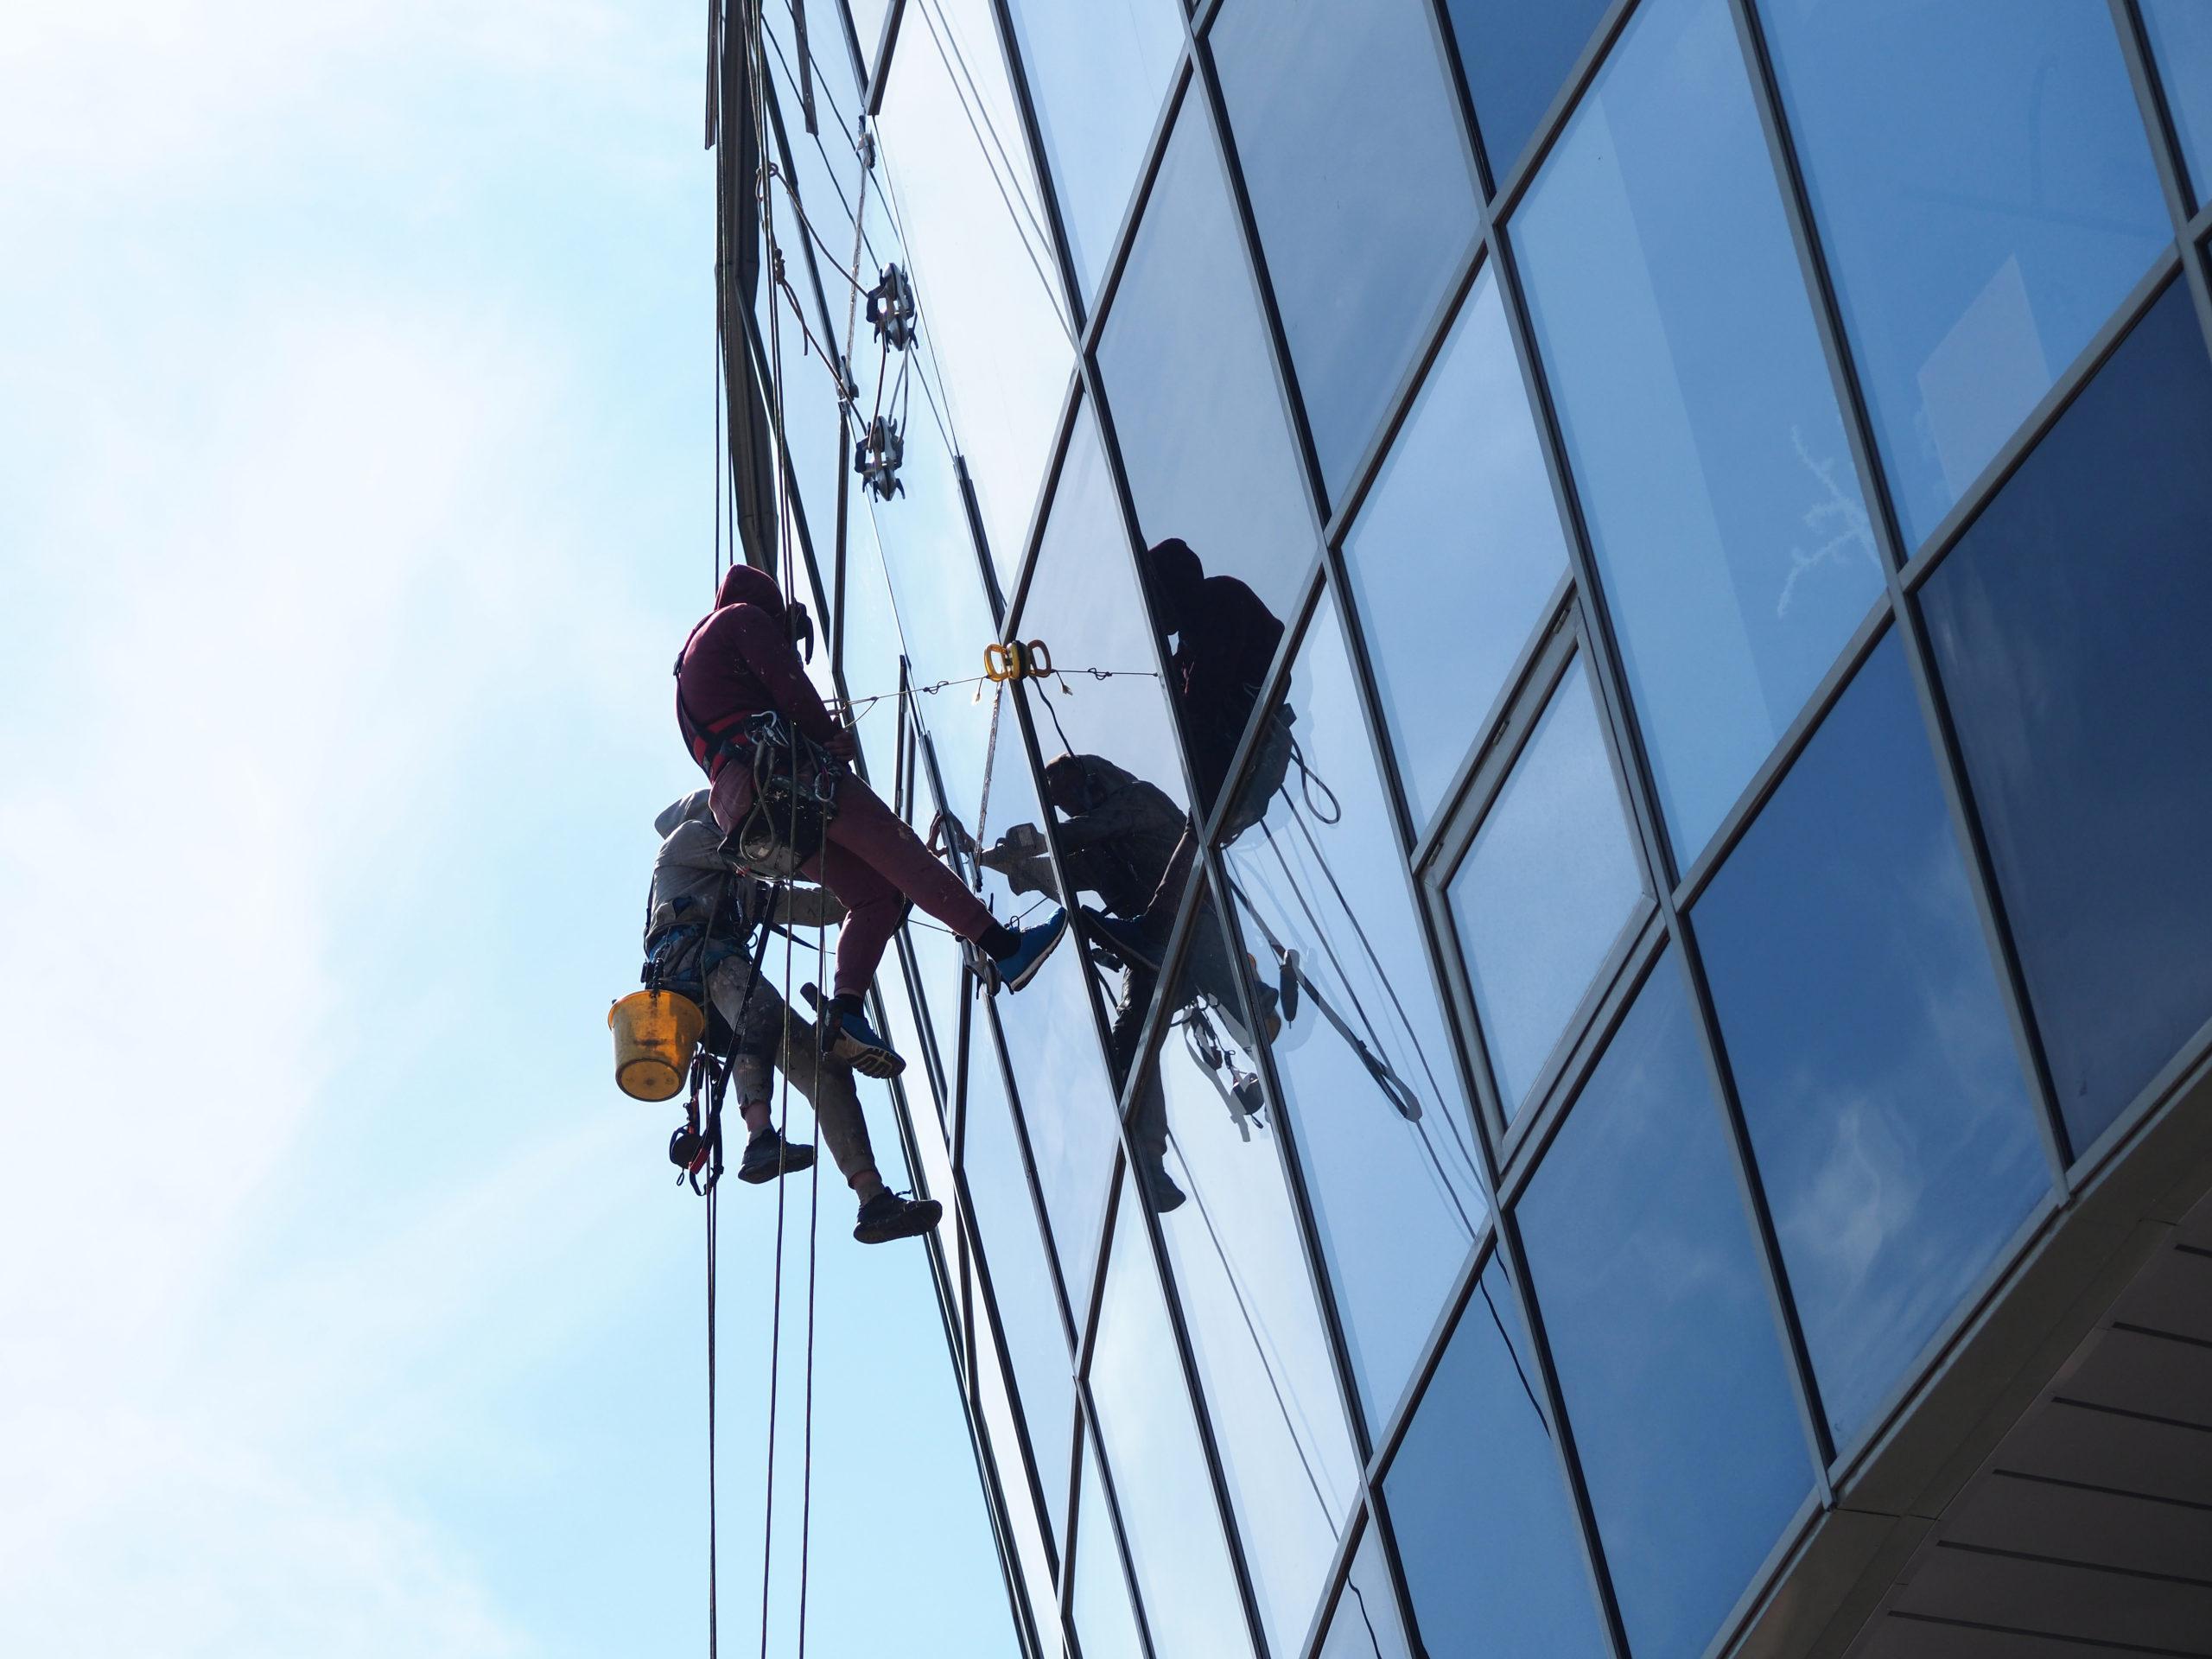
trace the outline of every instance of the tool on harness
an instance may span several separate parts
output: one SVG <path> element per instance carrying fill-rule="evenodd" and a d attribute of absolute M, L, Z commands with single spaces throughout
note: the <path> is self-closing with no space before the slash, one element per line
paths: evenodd
<path fill-rule="evenodd" d="M 909 277 L 898 264 L 886 265 L 878 284 L 866 293 L 866 315 L 878 338 L 887 348 L 903 352 L 912 346 L 918 308 Z"/>
<path fill-rule="evenodd" d="M 866 488 L 880 500 L 886 501 L 904 493 L 903 482 L 897 476 L 903 461 L 903 439 L 899 426 L 887 416 L 877 415 L 855 445 L 854 465 Z"/>
<path fill-rule="evenodd" d="M 1032 640 L 1025 644 L 1019 641 L 991 642 L 984 647 L 984 677 L 990 682 L 1001 683 L 1049 676 L 1055 671 L 1049 649 L 1042 640 Z"/>
<path fill-rule="evenodd" d="M 746 817 L 724 841 L 723 848 L 754 871 L 788 879 L 820 850 L 835 813 L 841 764 L 819 744 L 798 730 L 778 712 L 767 709 L 749 716 L 742 745 L 752 766 L 753 798 Z"/>

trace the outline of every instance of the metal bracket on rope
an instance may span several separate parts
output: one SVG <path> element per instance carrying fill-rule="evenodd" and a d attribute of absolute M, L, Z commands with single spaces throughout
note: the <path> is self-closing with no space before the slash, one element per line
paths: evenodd
<path fill-rule="evenodd" d="M 877 415 L 855 448 L 855 468 L 868 489 L 880 500 L 888 501 L 893 496 L 904 493 L 903 482 L 896 476 L 903 461 L 903 438 L 897 425 L 888 416 Z"/>
<path fill-rule="evenodd" d="M 984 647 L 984 676 L 988 681 L 1000 683 L 1048 677 L 1055 672 L 1049 648 L 1041 639 L 1024 643 L 1017 640 L 1004 643 L 992 642 Z"/>
<path fill-rule="evenodd" d="M 899 265 L 894 262 L 885 267 L 878 284 L 866 293 L 866 315 L 880 340 L 888 349 L 905 352 L 913 342 L 917 305 L 910 279 Z"/>

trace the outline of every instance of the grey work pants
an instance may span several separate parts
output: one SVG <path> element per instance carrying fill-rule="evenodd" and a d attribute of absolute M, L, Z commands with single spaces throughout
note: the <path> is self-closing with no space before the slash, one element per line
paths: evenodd
<path fill-rule="evenodd" d="M 741 954 L 720 964 L 712 974 L 712 993 L 718 1012 L 734 1026 L 744 1010 L 733 1080 L 738 1105 L 772 1100 L 773 1066 L 780 1065 L 791 1084 L 810 1104 L 833 1160 L 849 1185 L 877 1170 L 851 1067 L 842 1061 L 818 1060 L 815 1025 L 790 1008 L 765 976 L 747 1002 L 747 988 L 753 970 L 748 959 Z"/>

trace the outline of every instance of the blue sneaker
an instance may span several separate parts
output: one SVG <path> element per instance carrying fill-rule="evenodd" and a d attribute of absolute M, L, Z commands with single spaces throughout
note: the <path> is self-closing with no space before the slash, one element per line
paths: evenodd
<path fill-rule="evenodd" d="M 992 974 L 999 987 L 1010 991 L 1019 991 L 1029 982 L 1067 931 L 1067 917 L 1065 909 L 1056 910 L 1048 920 L 1019 931 L 1015 950 L 991 961 Z"/>
<path fill-rule="evenodd" d="M 834 1001 L 823 1017 L 823 1039 L 827 1058 L 849 1065 L 853 1070 L 868 1077 L 887 1079 L 902 1074 L 906 1063 L 873 1027 L 862 1009 L 845 1007 Z"/>

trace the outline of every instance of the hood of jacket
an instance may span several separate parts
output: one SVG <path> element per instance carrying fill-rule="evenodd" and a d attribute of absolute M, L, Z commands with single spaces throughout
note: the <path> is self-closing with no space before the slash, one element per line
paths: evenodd
<path fill-rule="evenodd" d="M 654 820 L 656 833 L 665 838 L 673 833 L 683 823 L 710 817 L 710 790 L 702 788 L 670 804 Z"/>
<path fill-rule="evenodd" d="M 785 615 L 785 603 L 779 587 L 772 575 L 741 563 L 734 566 L 724 576 L 716 594 L 717 609 L 741 603 L 756 606 L 780 620 Z"/>

